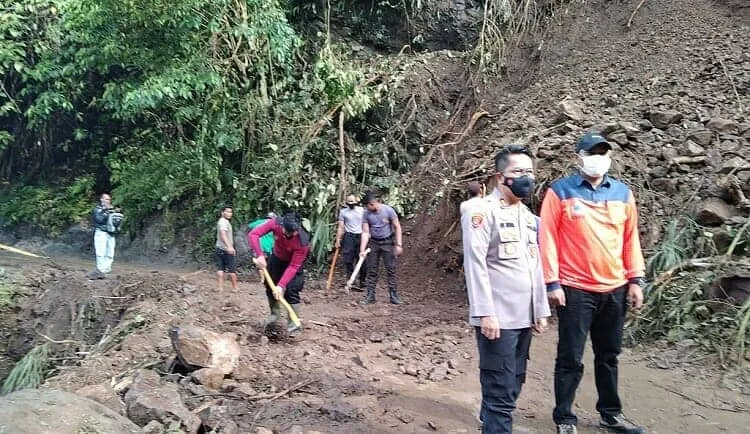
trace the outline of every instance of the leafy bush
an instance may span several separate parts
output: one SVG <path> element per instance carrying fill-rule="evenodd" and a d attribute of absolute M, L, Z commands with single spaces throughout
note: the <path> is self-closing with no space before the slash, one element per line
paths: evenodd
<path fill-rule="evenodd" d="M 37 226 L 50 232 L 51 235 L 57 235 L 72 224 L 79 222 L 91 213 L 92 207 L 92 190 L 94 181 L 92 176 L 84 176 L 74 180 L 68 187 L 54 187 L 25 185 L 13 187 L 0 192 L 0 216 L 2 216 L 4 225 L 29 224 Z"/>

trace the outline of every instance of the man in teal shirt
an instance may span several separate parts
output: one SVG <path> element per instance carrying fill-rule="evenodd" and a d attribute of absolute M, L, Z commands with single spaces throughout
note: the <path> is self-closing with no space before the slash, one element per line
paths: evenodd
<path fill-rule="evenodd" d="M 274 239 L 273 232 L 270 232 L 260 238 L 261 249 L 268 258 L 272 252 L 274 244 Z M 256 227 L 266 222 L 270 219 L 274 219 L 278 216 L 273 212 L 269 212 L 265 218 L 259 219 L 253 221 L 248 224 L 249 230 L 252 230 Z"/>

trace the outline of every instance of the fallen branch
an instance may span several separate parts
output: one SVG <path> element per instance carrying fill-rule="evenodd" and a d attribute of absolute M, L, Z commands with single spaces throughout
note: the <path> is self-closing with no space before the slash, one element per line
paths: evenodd
<path fill-rule="evenodd" d="M 444 143 L 437 145 L 437 147 L 453 146 L 461 143 L 469 134 L 475 125 L 478 120 L 490 113 L 482 109 L 480 109 L 473 114 L 470 120 L 467 125 L 464 129 L 459 135 L 458 139 L 453 141 Z"/>
<path fill-rule="evenodd" d="M 192 411 L 193 414 L 197 414 L 204 410 L 217 404 L 221 402 L 222 402 L 223 398 L 219 398 L 208 402 L 201 405 Z"/>
<path fill-rule="evenodd" d="M 742 105 L 741 101 L 740 96 L 736 87 L 734 81 L 731 76 L 730 76 L 727 68 L 723 60 L 719 59 L 720 65 L 722 66 L 724 73 L 727 78 L 727 79 L 732 87 L 734 93 L 737 100 L 739 111 L 741 114 L 743 111 Z"/>
<path fill-rule="evenodd" d="M 204 272 L 207 270 L 199 270 L 197 271 L 185 274 L 180 276 L 180 279 L 184 280 L 185 278 L 193 276 Z"/>
<path fill-rule="evenodd" d="M 70 340 L 62 340 L 58 341 L 51 338 L 47 336 L 36 330 L 34 330 L 36 334 L 48 341 L 55 344 L 82 344 L 84 343 L 80 341 Z"/>
<path fill-rule="evenodd" d="M 674 394 L 679 396 L 700 406 L 705 408 L 717 410 L 737 413 L 746 412 L 750 409 L 746 409 L 734 406 L 734 408 L 721 407 L 706 403 L 705 403 L 682 392 L 676 390 L 670 387 L 659 384 L 652 380 L 649 380 L 649 382 L 657 387 Z"/>
<path fill-rule="evenodd" d="M 308 323 L 320 326 L 327 327 L 332 327 L 332 325 L 326 323 L 310 320 L 312 321 L 308 321 Z"/>
<path fill-rule="evenodd" d="M 144 283 L 144 281 L 138 281 L 133 283 L 125 285 L 122 286 L 123 289 L 127 289 L 138 286 Z"/>
<path fill-rule="evenodd" d="M 707 268 L 714 267 L 716 264 L 713 257 L 705 257 L 703 258 L 698 258 L 690 259 L 660 273 L 653 281 L 655 285 L 660 285 L 669 281 L 675 272 L 682 271 L 691 268 Z"/>
<path fill-rule="evenodd" d="M 641 0 L 640 2 L 634 10 L 631 15 L 627 23 L 627 27 L 630 28 L 634 17 L 638 11 L 643 5 L 645 2 L 645 0 Z"/>
<path fill-rule="evenodd" d="M 92 298 L 105 299 L 131 299 L 134 297 L 124 296 L 107 296 L 93 295 Z"/>
<path fill-rule="evenodd" d="M 675 157 L 670 160 L 670 165 L 691 164 L 703 163 L 707 161 L 707 156 L 697 156 L 693 157 L 683 156 Z"/>
<path fill-rule="evenodd" d="M 730 245 L 725 255 L 726 258 L 730 258 L 745 232 L 750 226 L 750 218 L 737 232 Z"/>

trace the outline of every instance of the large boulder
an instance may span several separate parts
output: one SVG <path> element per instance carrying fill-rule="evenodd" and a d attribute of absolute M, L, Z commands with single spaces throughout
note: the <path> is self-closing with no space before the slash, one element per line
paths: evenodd
<path fill-rule="evenodd" d="M 665 129 L 672 125 L 680 122 L 683 118 L 682 114 L 676 111 L 669 110 L 665 111 L 658 110 L 654 110 L 649 113 L 649 119 L 654 127 L 661 129 Z"/>
<path fill-rule="evenodd" d="M 125 402 L 127 406 L 127 414 L 130 419 L 141 426 L 145 426 L 154 419 L 167 426 L 172 422 L 179 422 L 187 433 L 196 434 L 201 424 L 200 418 L 188 410 L 183 404 L 176 383 L 162 382 L 158 374 L 149 370 L 141 370 L 136 373 L 132 385 L 125 396 Z"/>
<path fill-rule="evenodd" d="M 720 118 L 711 118 L 706 124 L 706 128 L 713 131 L 720 133 L 731 134 L 739 134 L 739 129 L 738 124 L 731 120 Z"/>
<path fill-rule="evenodd" d="M 107 383 L 103 383 L 101 384 L 91 385 L 85 386 L 77 390 L 76 393 L 93 400 L 122 415 L 125 415 L 125 405 L 116 391 Z"/>
<path fill-rule="evenodd" d="M 577 104 L 571 101 L 565 101 L 558 104 L 558 114 L 556 119 L 556 123 L 560 123 L 568 121 L 576 122 L 580 122 L 584 120 L 585 116 L 581 107 Z"/>
<path fill-rule="evenodd" d="M 142 432 L 140 427 L 101 404 L 77 394 L 53 389 L 26 389 L 9 394 L 0 398 L 0 432 L 18 434 L 77 434 L 84 433 L 133 434 Z"/>
<path fill-rule="evenodd" d="M 226 375 L 230 374 L 237 366 L 240 354 L 240 348 L 235 335 L 230 333 L 219 334 L 196 326 L 174 326 L 170 331 L 170 337 L 178 358 L 183 365 L 189 369 L 210 368 L 216 368 L 220 370 Z"/>
<path fill-rule="evenodd" d="M 697 205 L 696 220 L 698 223 L 704 226 L 718 226 L 723 224 L 730 218 L 739 214 L 737 208 L 729 204 L 720 198 L 716 197 L 710 197 L 703 201 Z"/>

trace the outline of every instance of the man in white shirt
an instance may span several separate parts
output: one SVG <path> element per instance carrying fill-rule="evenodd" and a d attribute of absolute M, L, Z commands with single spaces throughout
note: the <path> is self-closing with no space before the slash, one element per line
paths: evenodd
<path fill-rule="evenodd" d="M 346 206 L 340 210 L 339 214 L 335 245 L 337 249 L 342 248 L 342 257 L 346 268 L 347 276 L 350 277 L 354 270 L 355 264 L 359 258 L 359 249 L 361 238 L 364 209 L 359 203 L 359 199 L 355 195 L 351 194 L 346 197 Z M 365 280 L 367 275 L 366 260 L 363 263 L 359 273 L 359 287 L 353 287 L 352 290 L 358 291 L 362 291 L 365 286 Z"/>

